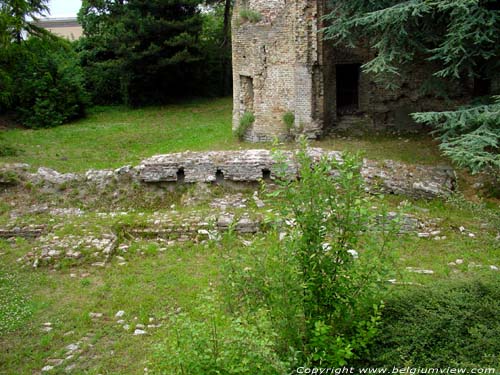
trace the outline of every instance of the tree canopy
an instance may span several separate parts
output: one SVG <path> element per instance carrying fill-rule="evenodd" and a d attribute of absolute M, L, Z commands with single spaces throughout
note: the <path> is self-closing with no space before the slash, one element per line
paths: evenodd
<path fill-rule="evenodd" d="M 500 7 L 497 0 L 384 0 L 378 1 L 356 0 L 330 0 L 332 11 L 326 18 L 328 25 L 325 29 L 325 38 L 334 40 L 338 43 L 354 46 L 367 42 L 376 52 L 376 57 L 364 66 L 366 71 L 374 73 L 388 73 L 399 74 L 401 65 L 422 57 L 435 62 L 438 69 L 432 72 L 435 76 L 449 78 L 473 77 L 480 78 L 490 78 L 498 74 L 500 67 Z"/>
<path fill-rule="evenodd" d="M 49 12 L 48 4 L 48 0 L 0 0 L 0 45 L 8 43 L 14 40 L 19 44 L 23 38 L 23 32 L 28 35 L 37 34 L 43 34 L 44 30 L 36 26 L 34 22 L 38 19 L 38 17 Z"/>
<path fill-rule="evenodd" d="M 500 84 L 500 2 L 496 0 L 382 0 L 378 1 L 360 0 L 330 0 L 331 12 L 326 17 L 325 37 L 335 43 L 354 47 L 368 44 L 374 51 L 374 58 L 364 65 L 364 71 L 380 76 L 404 74 L 404 66 L 424 59 L 433 62 L 430 66 L 429 76 L 447 80 L 468 80 L 474 82 L 476 96 L 494 94 L 500 87 L 493 87 L 492 83 Z M 460 166 L 467 167 L 473 172 L 488 171 L 500 184 L 500 100 L 490 97 L 461 108 L 439 113 L 420 113 L 412 115 L 416 121 L 434 126 L 441 143 L 441 150 Z"/>
<path fill-rule="evenodd" d="M 100 71 L 100 77 L 109 81 L 115 79 L 111 86 L 121 93 L 120 97 L 127 103 L 133 105 L 162 101 L 167 94 L 178 95 L 189 92 L 201 60 L 200 35 L 202 33 L 203 21 L 199 6 L 201 0 L 131 0 L 126 2 L 119 0 L 84 0 L 79 15 L 79 19 L 84 29 L 85 38 L 82 42 L 83 65 L 91 69 Z M 93 82 L 98 86 L 107 86 L 106 82 Z"/>

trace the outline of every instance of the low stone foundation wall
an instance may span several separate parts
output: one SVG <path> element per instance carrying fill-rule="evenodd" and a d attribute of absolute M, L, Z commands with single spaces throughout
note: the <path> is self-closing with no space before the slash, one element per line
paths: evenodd
<path fill-rule="evenodd" d="M 254 183 L 263 180 L 271 183 L 276 177 L 276 162 L 270 150 L 246 150 L 244 151 L 198 152 L 189 152 L 154 156 L 141 162 L 137 167 L 127 166 L 114 170 L 89 170 L 85 174 L 61 173 L 48 168 L 41 168 L 35 173 L 29 173 L 29 166 L 24 164 L 6 165 L 0 168 L 0 185 L 8 187 L 23 181 L 43 187 L 47 190 L 60 188 L 69 184 L 77 183 L 81 186 L 90 185 L 97 193 L 115 183 L 127 184 L 132 183 L 138 184 L 145 188 L 164 183 L 220 183 L 228 182 L 239 183 Z M 417 198 L 431 198 L 448 194 L 455 189 L 456 176 L 453 170 L 446 166 L 415 166 L 393 161 L 380 162 L 364 160 L 361 172 L 367 184 L 367 191 L 406 195 Z M 288 178 L 298 178 L 298 168 L 294 151 L 286 151 L 281 154 L 288 167 Z M 342 161 L 341 153 L 334 151 L 327 151 L 311 147 L 308 151 L 313 161 L 325 157 Z"/>
<path fill-rule="evenodd" d="M 272 180 L 276 177 L 275 172 L 276 162 L 271 151 L 267 150 L 247 150 L 243 151 L 209 152 L 190 152 L 156 156 L 143 161 L 138 168 L 140 180 L 147 183 L 170 182 L 220 182 L 224 181 L 245 182 L 256 182 L 262 180 Z M 456 176 L 452 168 L 445 166 L 415 166 L 393 161 L 376 162 L 364 159 L 361 171 L 369 191 L 382 191 L 387 193 L 429 198 L 448 194 L 455 189 Z M 323 150 L 318 148 L 309 149 L 309 153 L 312 159 L 318 160 L 322 157 L 342 161 L 341 152 Z M 298 168 L 294 152 L 287 151 L 282 154 L 288 166 L 288 171 L 290 178 L 298 178 Z"/>

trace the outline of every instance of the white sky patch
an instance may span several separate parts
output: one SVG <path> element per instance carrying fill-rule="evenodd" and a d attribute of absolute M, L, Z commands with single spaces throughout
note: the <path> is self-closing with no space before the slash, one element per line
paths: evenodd
<path fill-rule="evenodd" d="M 79 10 L 81 6 L 81 0 L 49 0 L 50 15 L 47 16 L 53 18 L 64 17 L 76 17 Z"/>

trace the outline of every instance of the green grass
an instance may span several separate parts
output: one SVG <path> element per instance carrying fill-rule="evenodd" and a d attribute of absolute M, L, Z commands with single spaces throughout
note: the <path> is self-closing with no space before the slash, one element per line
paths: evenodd
<path fill-rule="evenodd" d="M 140 161 L 153 155 L 184 151 L 229 150 L 244 148 L 272 148 L 271 144 L 251 144 L 239 142 L 231 131 L 232 103 L 230 98 L 210 100 L 206 99 L 171 105 L 133 109 L 125 107 L 100 107 L 92 109 L 85 119 L 54 128 L 37 130 L 17 129 L 2 131 L 4 142 L 20 152 L 16 155 L 0 156 L 0 163 L 17 162 L 27 163 L 36 168 L 43 166 L 52 168 L 62 172 L 80 172 L 90 169 L 101 169 L 114 168 L 130 164 L 137 165 Z M 313 146 L 342 151 L 362 152 L 370 159 L 391 159 L 418 164 L 447 163 L 430 137 L 416 136 L 402 138 L 394 136 L 376 135 L 360 137 L 335 137 L 313 142 Z M 282 146 L 286 149 L 295 147 L 293 142 Z"/>
<path fill-rule="evenodd" d="M 54 168 L 60 171 L 83 171 L 90 168 L 104 169 L 117 167 L 129 164 L 137 164 L 143 159 L 153 155 L 190 150 L 195 151 L 201 150 L 237 148 L 239 143 L 233 138 L 231 127 L 231 110 L 232 102 L 228 97 L 224 99 L 202 100 L 159 107 L 150 107 L 139 109 L 132 109 L 124 107 L 109 107 L 92 109 L 87 118 L 70 124 L 50 129 L 32 130 L 16 129 L 3 132 L 5 142 L 22 152 L 17 156 L 0 158 L 0 162 L 25 162 L 35 167 L 44 166 Z"/>

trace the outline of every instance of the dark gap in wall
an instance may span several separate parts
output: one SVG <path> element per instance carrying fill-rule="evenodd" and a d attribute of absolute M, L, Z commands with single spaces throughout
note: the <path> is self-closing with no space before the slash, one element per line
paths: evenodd
<path fill-rule="evenodd" d="M 240 78 L 240 88 L 241 86 L 240 97 L 241 109 L 242 113 L 249 112 L 253 112 L 254 106 L 254 91 L 253 78 L 248 76 L 241 75 Z"/>
<path fill-rule="evenodd" d="M 184 168 L 179 168 L 176 175 L 177 175 L 177 183 L 184 183 L 185 179 L 185 173 Z"/>
<path fill-rule="evenodd" d="M 263 181 L 270 181 L 271 179 L 271 171 L 268 169 L 266 168 L 262 170 L 262 175 Z"/>
<path fill-rule="evenodd" d="M 216 183 L 219 184 L 223 183 L 224 181 L 224 176 L 223 172 L 219 169 L 217 169 L 216 174 Z"/>
<path fill-rule="evenodd" d="M 338 64 L 336 67 L 336 82 L 337 112 L 339 115 L 356 113 L 359 109 L 359 92 L 360 70 L 361 64 Z"/>

